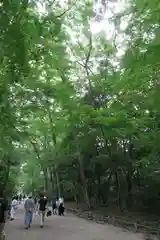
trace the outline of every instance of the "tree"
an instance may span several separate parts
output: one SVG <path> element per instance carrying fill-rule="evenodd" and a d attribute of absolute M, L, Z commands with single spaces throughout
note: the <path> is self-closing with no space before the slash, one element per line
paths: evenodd
<path fill-rule="evenodd" d="M 121 211 L 125 208 L 135 210 L 147 208 L 151 212 L 157 211 L 157 200 L 159 196 L 159 126 L 159 59 L 158 55 L 159 45 L 159 12 L 155 9 L 157 2 L 133 0 L 120 12 L 113 12 L 110 21 L 114 27 L 114 35 L 112 39 L 107 38 L 105 31 L 93 32 L 93 23 L 100 24 L 109 12 L 100 15 L 96 13 L 96 19 L 93 5 L 87 1 L 72 2 L 61 4 L 56 1 L 52 3 L 45 1 L 46 7 L 41 13 L 34 2 L 27 3 L 19 2 L 14 9 L 12 4 L 3 3 L 0 27 L 2 35 L 1 42 L 1 80 L 0 84 L 1 96 L 1 113 L 0 118 L 1 140 L 0 144 L 1 164 L 1 191 L 10 186 L 10 181 L 21 166 L 21 177 L 14 182 L 19 181 L 26 192 L 38 192 L 43 189 L 51 197 L 55 195 L 63 195 L 78 202 L 84 202 L 89 208 L 102 204 L 116 204 Z M 107 6 L 106 2 L 102 4 L 105 10 L 119 4 L 118 1 L 110 1 Z M 123 35 L 123 53 L 119 54 L 119 37 Z M 16 152 L 23 160 L 13 157 Z M 152 195 L 148 196 L 148 190 L 153 189 Z M 122 26 L 124 21 L 128 22 L 127 27 Z M 151 198 L 154 203 L 155 208 L 150 203 Z M 20 48 L 16 48 L 18 41 Z"/>

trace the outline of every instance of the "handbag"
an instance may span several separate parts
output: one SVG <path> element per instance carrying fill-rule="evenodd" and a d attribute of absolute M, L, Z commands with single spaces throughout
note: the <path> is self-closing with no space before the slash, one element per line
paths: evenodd
<path fill-rule="evenodd" d="M 48 210 L 46 216 L 48 217 L 52 215 L 52 214 L 51 210 Z"/>

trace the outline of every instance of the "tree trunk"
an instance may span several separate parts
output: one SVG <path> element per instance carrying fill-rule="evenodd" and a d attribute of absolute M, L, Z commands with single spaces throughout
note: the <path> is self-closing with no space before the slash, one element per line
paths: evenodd
<path fill-rule="evenodd" d="M 128 208 L 132 208 L 133 203 L 132 194 L 132 190 L 133 186 L 132 181 L 133 168 L 133 164 L 132 164 L 134 156 L 133 155 L 133 146 L 132 139 L 130 136 L 129 141 L 128 151 L 129 159 L 129 165 L 126 177 L 127 185 L 127 195 L 128 193 L 127 200 L 127 206 Z"/>
<path fill-rule="evenodd" d="M 53 192 L 54 188 L 54 173 L 52 168 L 51 167 L 47 170 L 49 171 L 49 175 L 51 184 L 51 193 L 53 196 L 54 190 Z"/>
<path fill-rule="evenodd" d="M 83 165 L 81 157 L 79 150 L 78 148 L 78 158 L 79 164 L 80 176 L 83 189 L 84 198 L 85 202 L 86 203 L 88 208 L 90 209 L 91 207 L 89 198 L 88 193 L 87 186 L 86 184 L 84 172 Z"/>
<path fill-rule="evenodd" d="M 117 171 L 115 174 L 116 187 L 117 191 L 117 204 L 120 210 L 122 211 L 121 201 L 120 190 L 120 185 L 118 173 Z"/>
<path fill-rule="evenodd" d="M 110 189 L 110 185 L 111 179 L 113 175 L 113 174 L 114 173 L 110 172 L 107 180 L 105 184 L 104 183 L 105 188 L 102 188 L 106 190 L 104 190 L 104 194 L 102 196 L 103 200 L 103 204 L 107 204 L 106 203 L 108 204 Z"/>
<path fill-rule="evenodd" d="M 48 114 L 50 126 L 51 133 L 52 135 L 52 139 L 53 147 L 56 147 L 57 142 L 56 140 L 56 136 L 53 125 L 53 121 L 50 109 L 48 107 Z M 60 183 L 58 170 L 56 162 L 54 165 L 55 177 L 56 181 L 57 195 L 58 196 L 60 197 L 61 196 Z M 55 151 L 55 156 L 57 155 Z"/>
<path fill-rule="evenodd" d="M 132 174 L 131 170 L 128 170 L 126 177 L 127 187 L 127 196 L 128 194 L 127 199 L 127 208 L 130 208 L 128 209 L 132 208 L 132 204 L 133 206 L 132 201 Z"/>
<path fill-rule="evenodd" d="M 56 164 L 54 166 L 55 176 L 56 182 L 57 196 L 60 197 L 61 196 L 60 185 L 59 179 L 59 175 Z"/>
<path fill-rule="evenodd" d="M 76 185 L 74 185 L 74 199 L 77 205 L 78 202 L 77 191 Z"/>
<path fill-rule="evenodd" d="M 44 179 L 44 186 L 45 192 L 48 192 L 48 181 L 47 170 L 45 169 L 43 169 Z"/>

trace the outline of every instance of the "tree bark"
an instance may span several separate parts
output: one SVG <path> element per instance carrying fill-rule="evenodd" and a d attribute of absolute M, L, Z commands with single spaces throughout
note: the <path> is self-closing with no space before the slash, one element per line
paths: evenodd
<path fill-rule="evenodd" d="M 117 191 L 117 204 L 120 210 L 122 211 L 121 201 L 120 190 L 120 185 L 118 173 L 117 171 L 115 174 L 116 187 Z"/>
<path fill-rule="evenodd" d="M 60 187 L 59 176 L 57 169 L 57 165 L 55 163 L 54 166 L 55 176 L 56 182 L 57 196 L 60 197 L 61 195 Z"/>
<path fill-rule="evenodd" d="M 88 208 L 90 209 L 91 207 L 89 198 L 88 193 L 87 186 L 86 184 L 84 172 L 83 165 L 81 157 L 79 150 L 79 146 L 78 148 L 78 158 L 79 166 L 81 181 L 83 187 L 83 191 L 85 203 L 86 203 Z"/>

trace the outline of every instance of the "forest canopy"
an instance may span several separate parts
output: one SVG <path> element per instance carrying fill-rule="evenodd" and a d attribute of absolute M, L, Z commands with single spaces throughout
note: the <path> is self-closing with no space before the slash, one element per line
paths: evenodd
<path fill-rule="evenodd" d="M 159 54 L 160 46 L 160 3 L 156 0 L 113 0 L 90 1 L 85 0 L 51 1 L 47 0 L 41 1 L 11 1 L 2 0 L 0 6 L 0 128 L 0 191 L 9 194 L 20 188 L 27 193 L 31 192 L 36 194 L 41 188 L 50 196 L 62 195 L 68 199 L 83 202 L 90 208 L 93 204 L 109 204 L 116 203 L 119 208 L 138 209 L 145 209 L 152 212 L 157 211 L 157 206 L 159 199 L 160 169 L 160 149 L 159 145 L 160 137 L 160 94 L 159 68 L 160 62 Z"/>

